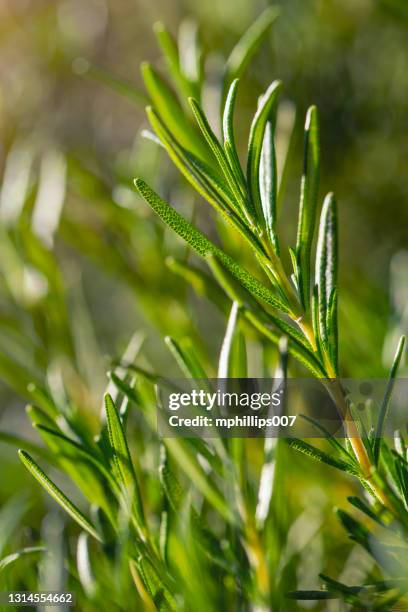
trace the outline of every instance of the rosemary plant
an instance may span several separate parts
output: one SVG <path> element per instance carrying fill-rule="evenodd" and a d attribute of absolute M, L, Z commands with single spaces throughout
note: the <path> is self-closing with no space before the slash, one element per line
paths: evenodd
<path fill-rule="evenodd" d="M 186 106 L 195 120 L 195 130 L 179 106 L 176 116 L 173 108 L 174 102 L 160 77 L 145 66 L 143 76 L 153 104 L 147 107 L 147 115 L 158 143 L 163 146 L 174 163 L 192 186 L 227 222 L 251 249 L 263 275 L 263 281 L 254 276 L 185 219 L 140 178 L 134 181 L 140 194 L 164 222 L 196 252 L 207 261 L 220 285 L 239 308 L 241 315 L 272 342 L 277 343 L 283 334 L 288 338 L 288 351 L 322 381 L 335 402 L 344 422 L 350 452 L 335 440 L 330 440 L 343 460 L 337 461 L 301 440 L 287 440 L 290 445 L 313 457 L 355 474 L 370 493 L 373 504 L 379 504 L 386 512 L 390 523 L 397 521 L 407 528 L 406 468 L 404 452 L 395 455 L 398 476 L 391 478 L 391 467 L 387 462 L 381 467 L 381 453 L 390 453 L 382 440 L 383 425 L 391 398 L 394 381 L 403 353 L 405 338 L 400 339 L 374 437 L 363 437 L 348 404 L 339 379 L 337 307 L 338 228 L 336 200 L 332 192 L 325 197 L 319 219 L 318 204 L 320 164 L 319 123 L 317 107 L 311 106 L 307 112 L 304 133 L 304 164 L 300 190 L 299 213 L 296 246 L 289 248 L 293 270 L 287 272 L 282 258 L 283 248 L 279 235 L 277 213 L 283 185 L 279 183 L 274 138 L 276 128 L 278 101 L 283 85 L 275 80 L 261 96 L 250 126 L 245 167 L 242 167 L 234 135 L 234 112 L 240 80 L 229 73 L 227 62 L 223 92 L 221 139 L 217 137 L 201 105 L 199 87 L 190 88 Z M 176 82 L 182 83 L 181 92 L 189 90 L 188 80 L 177 61 L 176 49 L 165 29 L 160 27 L 163 50 Z M 313 258 L 313 245 L 316 225 L 318 229 L 316 253 Z M 405 448 L 403 441 L 398 447 Z"/>
<path fill-rule="evenodd" d="M 209 203 L 230 228 L 231 244 L 247 245 L 255 263 L 250 270 L 212 241 L 139 178 L 135 183 L 140 194 L 163 221 L 208 263 L 218 284 L 202 270 L 173 259 L 168 262 L 170 269 L 220 305 L 220 285 L 232 304 L 219 357 L 218 374 L 223 377 L 247 377 L 245 330 L 250 326 L 269 343 L 279 346 L 279 377 L 286 377 L 288 355 L 297 360 L 327 388 L 344 420 L 347 437 L 344 443 L 324 431 L 331 454 L 302 440 L 265 440 L 261 467 L 255 478 L 248 468 L 250 449 L 244 440 L 204 440 L 192 438 L 157 439 L 155 409 L 162 389 L 172 383 L 164 376 L 136 365 L 137 351 L 129 350 L 112 368 L 96 433 L 60 380 L 57 390 L 40 376 L 29 388 L 30 405 L 26 412 L 45 445 L 1 432 L 1 440 L 20 446 L 19 456 L 25 467 L 73 521 L 67 526 L 72 536 L 61 559 L 83 609 L 195 610 L 297 610 L 295 600 L 341 600 L 367 610 L 387 610 L 404 601 L 407 586 L 408 484 L 407 442 L 402 432 L 395 432 L 394 449 L 382 436 L 405 339 L 399 342 L 374 436 L 362 434 L 340 384 L 337 319 L 337 212 L 334 194 L 328 194 L 319 213 L 320 148 L 318 111 L 314 106 L 308 110 L 305 125 L 305 155 L 296 243 L 290 250 L 291 271 L 286 264 L 285 250 L 278 222 L 279 205 L 283 198 L 285 170 L 277 161 L 275 138 L 279 122 L 278 106 L 283 84 L 275 80 L 261 97 L 249 129 L 246 163 L 242 165 L 234 134 L 234 110 L 238 98 L 240 77 L 278 14 L 269 8 L 236 45 L 219 76 L 220 134 L 213 128 L 202 107 L 205 88 L 202 53 L 195 28 L 189 30 L 189 62 L 162 23 L 154 28 L 178 96 L 154 67 L 144 63 L 142 71 L 151 104 L 146 111 L 153 131 L 145 134 L 166 149 L 171 159 L 197 193 Z M 281 536 L 287 503 L 278 496 L 284 477 L 280 466 L 292 451 L 288 446 L 358 479 L 367 495 L 348 499 L 365 523 L 339 509 L 338 517 L 352 540 L 362 546 L 379 565 L 381 580 L 371 578 L 353 586 L 321 574 L 324 590 L 293 590 L 295 572 L 286 569 L 301 550 Z M 183 375 L 193 378 L 207 378 L 207 373 L 192 344 L 171 338 L 165 340 Z M 41 540 L 0 560 L 0 575 L 25 558 L 43 561 L 49 553 Z M 23 395 L 33 375 L 24 371 L 24 378 L 12 377 L 13 364 L 2 365 Z M 22 510 L 12 504 L 3 511 L 3 523 L 14 527 Z M 45 462 L 68 477 L 77 487 L 69 489 L 43 466 Z M 79 490 L 87 502 L 81 506 L 75 489 Z M 302 529 L 307 527 L 309 518 L 300 516 Z M 161 455 L 158 466 L 150 455 Z M 159 493 L 154 487 L 159 479 Z"/>
<path fill-rule="evenodd" d="M 283 85 L 275 80 L 262 95 L 250 126 L 245 171 L 242 169 L 235 141 L 233 116 L 239 81 L 236 77 L 230 84 L 222 112 L 222 139 L 218 140 L 198 100 L 188 97 L 188 103 L 202 138 L 200 146 L 195 145 L 198 137 L 179 107 L 176 120 L 174 112 L 174 101 L 161 78 L 145 66 L 143 73 L 155 106 L 146 107 L 148 118 L 158 140 L 166 149 L 171 159 L 191 184 L 236 231 L 252 250 L 265 278 L 263 283 L 208 239 L 155 193 L 142 179 L 136 179 L 135 184 L 141 195 L 165 223 L 181 237 L 201 256 L 206 259 L 230 298 L 238 302 L 245 317 L 262 333 L 276 343 L 283 333 L 289 338 L 288 350 L 307 367 L 314 376 L 323 379 L 344 420 L 346 431 L 363 479 L 376 497 L 392 510 L 393 504 L 375 474 L 375 466 L 354 422 L 338 379 L 337 283 L 337 210 L 335 197 L 331 192 L 325 198 L 320 215 L 314 275 L 312 249 L 318 213 L 318 196 L 320 164 L 319 124 L 317 107 L 311 106 L 306 115 L 304 169 L 301 181 L 299 215 L 296 246 L 289 249 L 293 270 L 288 274 L 281 257 L 281 246 L 277 229 L 277 204 L 279 196 L 274 138 L 278 100 Z M 391 376 L 395 376 L 404 346 L 402 337 Z M 176 129 L 166 118 L 171 116 L 177 123 Z M 177 139 L 177 133 L 182 133 L 183 138 Z M 164 46 L 167 55 L 171 52 Z"/>

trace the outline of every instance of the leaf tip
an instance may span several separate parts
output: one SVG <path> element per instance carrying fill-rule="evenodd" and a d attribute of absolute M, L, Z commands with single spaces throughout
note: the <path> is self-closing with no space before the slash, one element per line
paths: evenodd
<path fill-rule="evenodd" d="M 106 409 L 109 409 L 113 404 L 114 406 L 114 402 L 111 395 L 108 393 L 107 392 L 104 396 L 104 402 Z"/>
<path fill-rule="evenodd" d="M 159 20 L 159 21 L 154 22 L 152 28 L 153 31 L 156 35 L 161 34 L 161 33 L 166 31 L 166 28 L 163 22 Z"/>
<path fill-rule="evenodd" d="M 276 5 L 273 5 L 266 8 L 263 14 L 265 19 L 269 22 L 271 23 L 280 15 L 281 11 L 280 7 Z"/>
<path fill-rule="evenodd" d="M 325 196 L 322 208 L 322 212 L 330 210 L 335 211 L 336 207 L 336 199 L 334 193 L 335 192 L 330 192 Z"/>
<path fill-rule="evenodd" d="M 26 451 L 22 449 L 18 449 L 17 453 L 20 459 L 24 464 L 29 461 L 30 461 L 31 457 L 30 456 Z"/>
<path fill-rule="evenodd" d="M 406 341 L 406 337 L 405 335 L 401 335 L 397 348 L 395 360 L 396 368 L 398 368 L 400 362 L 403 358 L 405 345 Z"/>
<path fill-rule="evenodd" d="M 199 105 L 197 101 L 194 97 L 190 96 L 187 99 L 189 104 L 193 111 L 196 111 L 198 108 L 199 110 Z"/>
<path fill-rule="evenodd" d="M 138 177 L 137 177 L 133 181 L 135 186 L 141 195 L 143 196 L 143 192 L 147 185 L 146 184 L 144 180 Z"/>
<path fill-rule="evenodd" d="M 149 118 L 151 117 L 149 116 L 154 116 L 156 114 L 154 109 L 152 105 L 148 105 L 145 107 L 145 111 Z"/>
<path fill-rule="evenodd" d="M 312 124 L 317 122 L 319 117 L 318 109 L 316 105 L 311 105 L 308 109 L 306 114 L 305 129 L 307 131 L 309 131 L 312 125 Z"/>
<path fill-rule="evenodd" d="M 140 65 L 140 69 L 143 77 L 147 76 L 148 74 L 152 72 L 152 66 L 150 62 L 146 61 L 142 61 Z"/>

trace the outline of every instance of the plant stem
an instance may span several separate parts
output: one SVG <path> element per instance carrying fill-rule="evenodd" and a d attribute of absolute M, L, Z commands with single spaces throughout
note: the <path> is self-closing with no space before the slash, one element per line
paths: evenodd
<path fill-rule="evenodd" d="M 355 456 L 360 466 L 365 480 L 382 504 L 395 515 L 395 509 L 393 504 L 386 493 L 378 484 L 375 478 L 376 469 L 374 465 L 371 461 L 357 428 L 346 401 L 344 391 L 338 378 L 335 375 L 326 381 L 325 385 L 330 395 L 334 401 L 345 426 L 346 435 L 349 440 Z M 335 373 L 332 370 L 331 374 Z"/>
<path fill-rule="evenodd" d="M 312 326 L 305 313 L 302 314 L 294 320 L 303 333 L 309 342 L 314 352 L 317 353 L 317 345 L 315 337 Z"/>
<path fill-rule="evenodd" d="M 309 342 L 314 352 L 317 352 L 317 345 L 312 325 L 307 315 L 299 302 L 296 292 L 285 271 L 280 258 L 270 244 L 265 240 L 261 240 L 271 262 L 267 262 L 268 269 L 270 270 L 282 288 L 285 295 L 289 303 L 291 311 L 291 318 L 298 326 Z"/>
<path fill-rule="evenodd" d="M 253 527 L 252 522 L 247 522 L 246 529 L 246 533 L 247 553 L 255 574 L 257 586 L 262 600 L 267 600 L 270 594 L 270 583 L 268 565 L 264 549 L 260 540 L 259 535 L 254 525 Z"/>
<path fill-rule="evenodd" d="M 283 289 L 291 306 L 298 305 L 298 300 L 294 289 L 284 269 L 280 258 L 267 240 L 261 235 L 261 243 L 268 257 L 266 264 Z"/>
<path fill-rule="evenodd" d="M 374 477 L 376 469 L 368 454 L 347 404 L 344 392 L 337 374 L 329 358 L 325 354 L 323 368 L 327 373 L 328 378 L 325 385 L 335 403 L 345 425 L 346 435 L 349 440 L 355 456 L 360 466 L 364 478 L 374 493 L 384 506 L 393 512 L 395 511 L 393 504 L 385 492 L 378 484 Z M 318 351 L 314 329 L 306 313 L 300 304 L 295 291 L 284 269 L 280 258 L 270 244 L 261 237 L 262 244 L 270 260 L 267 264 L 285 293 L 291 308 L 291 318 L 298 326 L 310 344 L 314 353 Z"/>

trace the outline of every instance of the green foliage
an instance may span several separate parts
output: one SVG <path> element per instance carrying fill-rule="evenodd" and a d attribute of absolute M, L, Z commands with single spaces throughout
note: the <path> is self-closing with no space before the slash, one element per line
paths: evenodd
<path fill-rule="evenodd" d="M 223 140 L 221 145 L 200 105 L 190 98 L 190 104 L 204 138 L 213 156 L 211 165 L 218 179 L 205 168 L 201 182 L 191 144 L 180 143 L 163 115 L 149 111 L 150 120 L 158 138 L 166 147 L 172 159 L 198 192 L 232 223 L 252 249 L 264 275 L 268 278 L 274 297 L 266 300 L 264 290 L 236 262 L 216 247 L 156 194 L 140 179 L 135 180 L 139 192 L 166 224 L 208 261 L 216 279 L 234 303 L 221 356 L 220 373 L 227 374 L 235 326 L 239 309 L 257 330 L 270 330 L 269 339 L 277 343 L 281 331 L 291 339 L 288 350 L 317 376 L 334 379 L 326 386 L 345 419 L 346 433 L 351 438 L 350 450 L 329 434 L 327 438 L 336 454 L 330 454 L 302 440 L 290 439 L 287 444 L 300 452 L 358 478 L 370 493 L 374 504 L 381 503 L 392 518 L 406 524 L 406 468 L 400 458 L 390 457 L 388 451 L 383 454 L 384 469 L 382 473 L 375 472 L 381 447 L 381 434 L 404 342 L 400 343 L 381 410 L 374 440 L 370 442 L 362 424 L 350 424 L 348 407 L 338 378 L 337 271 L 338 264 L 337 211 L 334 195 L 330 193 L 325 200 L 321 212 L 315 260 L 315 275 L 312 274 L 314 233 L 318 215 L 318 196 L 320 169 L 319 121 L 316 107 L 309 108 L 306 118 L 304 160 L 296 248 L 290 249 L 294 274 L 290 280 L 282 260 L 277 220 L 278 183 L 274 139 L 277 99 L 281 84 L 275 81 L 261 98 L 251 126 L 247 154 L 247 173 L 242 170 L 236 146 L 233 127 L 239 81 L 233 80 L 226 96 L 222 112 Z M 349 601 L 357 602 L 365 587 L 349 590 L 327 577 L 326 581 L 336 592 L 322 595 L 317 592 L 291 594 L 294 598 L 315 599 L 333 597 L 339 592 Z M 353 524 L 352 537 L 377 558 L 368 542 L 366 532 L 344 514 L 340 514 L 342 522 L 349 527 Z M 352 501 L 369 516 L 372 511 L 361 502 Z M 397 494 L 390 485 L 390 478 L 395 484 Z M 281 314 L 289 315 L 290 325 Z M 259 298 L 266 303 L 265 307 L 258 302 Z M 358 429 L 364 432 L 359 438 Z"/>
<path fill-rule="evenodd" d="M 151 98 L 164 120 L 168 123 L 171 129 L 179 140 L 183 146 L 191 146 L 191 142 L 195 142 L 194 149 L 199 156 L 203 148 L 201 142 L 192 127 L 185 118 L 182 110 L 172 91 L 156 70 L 149 63 L 142 63 L 142 74 L 144 82 Z"/>
<path fill-rule="evenodd" d="M 19 454 L 21 460 L 25 466 L 44 488 L 62 507 L 80 526 L 97 539 L 100 540 L 101 538 L 91 523 L 82 513 L 66 496 L 57 486 L 43 471 L 39 466 L 26 451 L 20 449 Z"/>
<path fill-rule="evenodd" d="M 263 12 L 253 24 L 247 30 L 232 50 L 226 62 L 225 77 L 225 83 L 229 84 L 235 79 L 240 77 L 248 65 L 252 57 L 256 51 L 272 25 L 278 16 L 279 12 L 277 8 L 273 6 Z"/>
<path fill-rule="evenodd" d="M 106 419 L 114 471 L 117 480 L 123 488 L 125 494 L 133 506 L 133 510 L 138 531 L 143 535 L 145 528 L 145 524 L 141 497 L 139 487 L 129 451 L 121 420 L 120 416 L 111 397 L 107 394 L 105 398 Z"/>
<path fill-rule="evenodd" d="M 336 458 L 301 440 L 295 438 L 291 438 L 287 440 L 288 445 L 317 461 L 325 463 L 345 472 L 349 473 L 355 476 L 359 476 L 360 474 L 358 469 L 351 463 L 347 463 Z"/>
<path fill-rule="evenodd" d="M 265 137 L 265 132 L 268 120 L 270 120 L 277 103 L 277 99 L 282 85 L 279 81 L 274 81 L 261 98 L 258 109 L 253 119 L 250 130 L 247 159 L 247 177 L 249 188 L 250 200 L 256 213 L 256 217 L 261 226 L 268 224 L 268 232 L 274 232 L 276 221 L 274 217 L 276 214 L 276 196 L 275 199 L 275 205 L 270 209 L 267 203 L 263 203 L 261 199 L 260 186 L 260 166 Z M 273 189 L 276 189 L 276 172 L 273 167 L 274 163 L 273 155 L 268 155 L 268 161 L 272 167 L 269 171 L 274 174 L 274 182 Z M 267 142 L 265 147 L 271 147 L 271 143 Z"/>
<path fill-rule="evenodd" d="M 158 108 L 148 110 L 148 116 L 158 138 L 166 148 L 172 160 L 197 191 L 224 217 L 228 220 L 255 252 L 257 260 L 272 286 L 267 299 L 264 289 L 235 262 L 208 242 L 200 232 L 189 224 L 169 205 L 162 200 L 139 178 L 136 183 L 140 193 L 165 222 L 202 256 L 215 255 L 245 288 L 274 307 L 291 316 L 294 336 L 299 327 L 300 335 L 316 354 L 322 372 L 329 376 L 337 374 L 337 304 L 336 281 L 337 253 L 337 225 L 335 219 L 335 204 L 331 195 L 326 202 L 322 214 L 316 274 L 317 298 L 314 318 L 315 330 L 310 316 L 311 252 L 317 207 L 320 160 L 317 111 L 313 106 L 308 112 L 305 131 L 305 162 L 301 196 L 296 252 L 292 251 L 296 283 L 292 285 L 281 259 L 277 230 L 277 179 L 276 158 L 273 135 L 276 118 L 277 96 L 282 84 L 274 82 L 262 97 L 251 125 L 248 147 L 246 177 L 241 167 L 233 131 L 233 117 L 239 81 L 233 80 L 223 110 L 223 146 L 219 141 L 199 104 L 190 98 L 190 104 L 209 150 L 205 157 L 211 168 L 195 157 L 195 148 L 177 141 L 177 135 Z M 284 319 L 268 313 L 274 324 L 290 332 Z"/>
<path fill-rule="evenodd" d="M 108 609 L 187 610 L 288 609 L 290 599 L 324 601 L 337 598 L 362 609 L 389 609 L 407 593 L 408 476 L 405 434 L 396 433 L 394 449 L 382 436 L 405 341 L 401 339 L 374 433 L 346 431 L 350 440 L 340 441 L 315 422 L 329 452 L 302 440 L 262 440 L 263 448 L 249 440 L 157 439 L 155 411 L 163 391 L 175 383 L 149 367 L 147 357 L 135 363 L 139 349 L 131 349 L 112 364 L 102 414 L 88 410 L 89 393 L 78 349 L 84 317 L 70 326 L 62 274 L 52 252 L 26 226 L 27 209 L 18 227 L 2 235 L 3 259 L 13 310 L 28 309 L 22 281 L 29 264 L 48 282 L 48 289 L 26 317 L 35 330 L 27 343 L 24 325 L 15 326 L 13 350 L 0 356 L 0 376 L 32 403 L 27 412 L 43 444 L 0 431 L 0 441 L 26 449 L 18 452 L 25 467 L 73 522 L 57 530 L 62 535 L 61 554 L 45 521 L 42 531 L 29 535 L 39 546 L 18 545 L 7 555 L 26 508 L 16 501 L 0 513 L 1 572 L 6 576 L 32 555 L 41 555 L 41 575 L 18 576 L 13 584 L 37 587 L 47 563 L 59 564 L 78 594 L 84 609 Z M 280 81 L 273 81 L 261 98 L 250 123 L 245 163 L 241 164 L 235 130 L 240 78 L 278 14 L 272 6 L 249 28 L 227 59 L 219 87 L 221 136 L 214 113 L 206 113 L 206 91 L 201 44 L 194 24 L 176 41 L 162 23 L 156 24 L 155 32 L 172 84 L 147 62 L 141 66 L 150 105 L 147 110 L 160 158 L 163 149 L 195 190 L 230 227 L 218 226 L 222 247 L 198 228 L 195 214 L 189 222 L 141 179 L 135 179 L 140 194 L 163 222 L 209 265 L 213 278 L 188 258 L 189 251 L 167 261 L 167 269 L 160 275 L 165 237 L 163 228 L 140 215 L 138 236 L 132 234 L 133 212 L 112 204 L 111 184 L 70 160 L 72 193 L 86 199 L 104 232 L 101 237 L 68 217 L 62 220 L 62 236 L 130 286 L 157 327 L 172 334 L 165 339 L 176 366 L 187 378 L 204 379 L 215 367 L 201 359 L 203 340 L 195 333 L 186 341 L 175 327 L 174 305 L 182 302 L 186 285 L 230 313 L 218 360 L 218 377 L 247 377 L 255 345 L 267 376 L 276 358 L 269 345 L 279 346 L 277 378 L 287 376 L 287 352 L 295 359 L 289 365 L 297 373 L 295 360 L 328 388 L 342 413 L 346 402 L 339 380 L 337 305 L 338 229 L 336 201 L 330 192 L 321 209 L 316 251 L 313 246 L 319 217 L 319 121 L 316 107 L 311 107 L 306 116 L 304 160 L 296 247 L 291 249 L 293 276 L 287 268 L 285 239 L 281 232 L 278 205 L 283 196 L 288 158 L 277 164 Z M 292 536 L 297 524 L 303 532 L 312 522 L 306 510 L 293 512 L 291 497 L 297 494 L 287 471 L 294 459 L 290 447 L 328 469 L 333 467 L 365 488 L 366 497 L 348 498 L 358 518 L 340 509 L 337 517 L 351 541 L 363 547 L 377 565 L 361 584 L 351 586 L 321 573 L 325 589 L 293 590 L 309 540 Z M 93 66 L 90 74 L 140 103 L 148 97 Z M 61 353 L 68 364 L 64 376 L 55 364 Z M 146 173 L 154 178 L 165 171 L 161 163 Z M 185 194 L 181 185 L 169 191 L 169 198 Z M 98 345 L 84 362 L 100 358 Z M 44 471 L 27 451 L 48 464 Z M 62 472 L 64 492 L 56 483 Z"/>
<path fill-rule="evenodd" d="M 11 554 L 7 556 L 0 560 L 0 573 L 4 571 L 7 567 L 18 561 L 23 557 L 44 552 L 44 547 L 28 547 L 26 548 Z"/>
<path fill-rule="evenodd" d="M 315 332 L 322 352 L 333 366 L 335 372 L 338 373 L 338 351 L 336 302 L 337 298 L 337 217 L 336 203 L 333 194 L 328 194 L 324 202 L 321 214 L 316 257 L 317 307 L 316 327 Z"/>
<path fill-rule="evenodd" d="M 388 384 L 381 407 L 375 434 L 373 445 L 373 452 L 376 464 L 378 464 L 380 453 L 381 440 L 382 436 L 384 423 L 386 418 L 390 403 L 395 380 L 402 357 L 406 339 L 403 335 L 400 340 L 390 372 Z"/>
<path fill-rule="evenodd" d="M 201 256 L 206 258 L 212 255 L 218 258 L 223 265 L 229 270 L 234 277 L 240 280 L 242 284 L 249 292 L 263 300 L 272 306 L 286 312 L 288 307 L 269 289 L 243 268 L 235 261 L 220 249 L 210 242 L 200 231 L 195 228 L 188 222 L 168 204 L 163 200 L 141 179 L 136 179 L 135 183 L 138 189 L 141 194 L 160 217 L 165 222 L 197 252 Z"/>
<path fill-rule="evenodd" d="M 310 107 L 307 113 L 305 124 L 304 165 L 301 186 L 301 192 L 296 250 L 296 267 L 295 271 L 297 286 L 299 290 L 301 301 L 307 313 L 310 307 L 311 261 L 311 251 L 314 233 L 318 195 L 320 167 L 320 152 L 319 131 L 318 112 L 316 107 Z"/>

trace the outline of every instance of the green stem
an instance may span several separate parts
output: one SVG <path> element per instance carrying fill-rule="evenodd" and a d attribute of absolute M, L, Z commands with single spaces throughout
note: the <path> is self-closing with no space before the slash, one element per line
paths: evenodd
<path fill-rule="evenodd" d="M 364 478 L 383 505 L 391 512 L 395 512 L 394 506 L 384 490 L 378 483 L 379 479 L 375 478 L 376 468 L 372 463 L 347 405 L 346 399 L 335 368 L 326 354 L 322 368 L 327 374 L 329 380 L 326 386 L 337 407 L 345 425 L 346 434 L 363 474 Z M 295 291 L 287 276 L 280 259 L 271 245 L 261 235 L 260 239 L 268 258 L 266 265 L 285 293 L 290 306 L 290 315 L 292 319 L 298 326 L 310 344 L 317 357 L 318 346 L 313 327 L 308 316 L 300 304 Z"/>
<path fill-rule="evenodd" d="M 329 379 L 325 384 L 327 389 L 335 403 L 345 426 L 346 435 L 349 440 L 355 456 L 360 466 L 363 476 L 365 480 L 381 503 L 390 511 L 395 515 L 395 510 L 394 505 L 385 491 L 379 484 L 376 477 L 377 471 L 368 454 L 347 404 L 344 391 L 332 365 L 328 370 Z"/>

